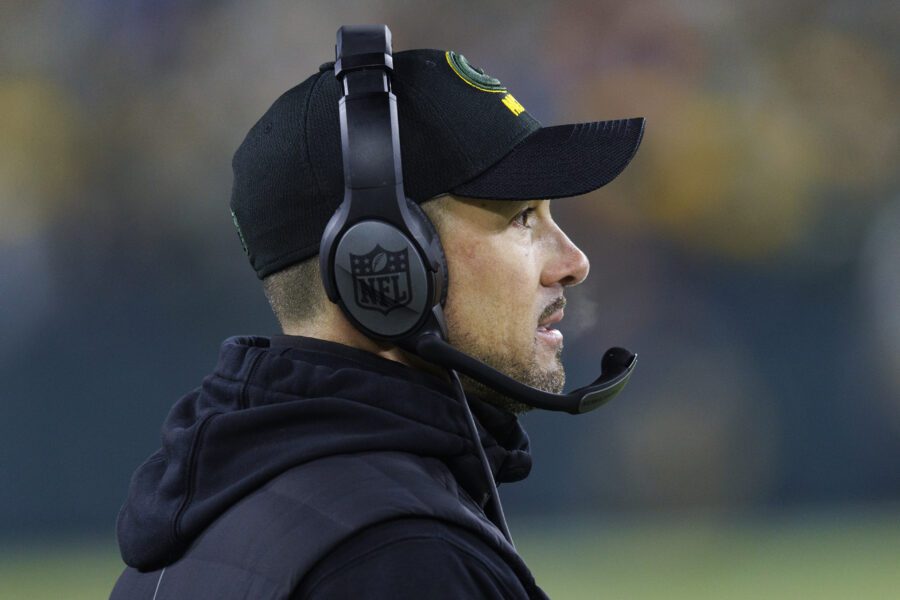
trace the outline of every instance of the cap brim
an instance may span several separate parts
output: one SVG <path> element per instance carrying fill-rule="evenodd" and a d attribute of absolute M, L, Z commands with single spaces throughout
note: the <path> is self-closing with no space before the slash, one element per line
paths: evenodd
<path fill-rule="evenodd" d="M 580 195 L 596 189 L 610 182 L 629 164 L 641 142 L 645 122 L 643 118 L 626 119 L 564 125 L 542 128 L 527 137 L 502 159 L 476 177 L 453 189 L 452 193 L 470 197 L 490 199 L 548 199 Z"/>

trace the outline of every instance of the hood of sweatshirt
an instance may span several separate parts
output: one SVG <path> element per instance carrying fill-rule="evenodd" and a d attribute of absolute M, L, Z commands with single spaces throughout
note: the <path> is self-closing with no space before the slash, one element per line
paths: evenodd
<path fill-rule="evenodd" d="M 286 470 L 320 458 L 340 454 L 379 451 L 398 451 L 442 460 L 471 497 L 483 503 L 487 500 L 487 483 L 463 411 L 450 382 L 371 353 L 332 342 L 299 336 L 233 337 L 223 342 L 214 372 L 173 406 L 162 427 L 162 446 L 137 469 L 132 478 L 126 502 L 118 515 L 117 536 L 124 563 L 146 572 L 176 561 L 202 531 L 228 508 Z M 481 440 L 498 484 L 526 478 L 531 468 L 528 439 L 515 416 L 469 395 L 469 403 L 478 424 Z"/>

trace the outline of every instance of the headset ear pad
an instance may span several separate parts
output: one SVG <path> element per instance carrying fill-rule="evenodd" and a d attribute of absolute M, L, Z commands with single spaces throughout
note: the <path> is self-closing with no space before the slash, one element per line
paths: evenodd
<path fill-rule="evenodd" d="M 437 240 L 436 247 L 439 253 L 439 259 L 440 263 L 438 276 L 442 279 L 441 292 L 439 300 L 441 307 L 444 307 L 446 301 L 449 282 L 448 266 L 446 258 L 439 235 L 435 227 L 421 207 L 415 202 L 406 197 L 408 207 L 412 213 L 416 215 L 426 231 L 431 238 Z"/>

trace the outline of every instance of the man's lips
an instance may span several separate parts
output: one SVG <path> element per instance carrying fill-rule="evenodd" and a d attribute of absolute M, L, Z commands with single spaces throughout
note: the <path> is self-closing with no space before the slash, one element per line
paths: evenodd
<path fill-rule="evenodd" d="M 548 330 L 552 328 L 550 326 L 562 320 L 564 316 L 564 310 L 560 309 L 542 321 L 538 325 L 538 329 Z"/>
<path fill-rule="evenodd" d="M 541 321 L 536 329 L 537 336 L 545 342 L 553 346 L 558 346 L 562 343 L 563 335 L 560 331 L 552 328 L 552 325 L 562 320 L 563 316 L 563 310 L 561 309 Z"/>

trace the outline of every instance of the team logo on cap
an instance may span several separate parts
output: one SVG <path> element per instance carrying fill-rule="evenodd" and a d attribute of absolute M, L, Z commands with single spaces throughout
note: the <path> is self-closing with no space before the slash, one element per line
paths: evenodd
<path fill-rule="evenodd" d="M 408 247 L 398 252 L 390 252 L 377 245 L 371 252 L 361 255 L 350 253 L 351 267 L 356 304 L 363 309 L 376 310 L 386 315 L 392 310 L 408 305 L 412 298 L 408 258 Z"/>
<path fill-rule="evenodd" d="M 445 56 L 448 64 L 454 73 L 467 84 L 474 88 L 484 92 L 503 94 L 501 98 L 502 104 L 517 116 L 526 110 L 508 91 L 499 80 L 486 74 L 482 69 L 471 65 L 465 57 L 452 51 L 446 51 Z"/>
<path fill-rule="evenodd" d="M 501 84 L 499 80 L 486 74 L 483 70 L 470 64 L 464 56 L 453 51 L 446 51 L 445 55 L 447 62 L 456 75 L 469 85 L 482 91 L 494 93 L 502 93 L 507 92 L 507 88 Z"/>

